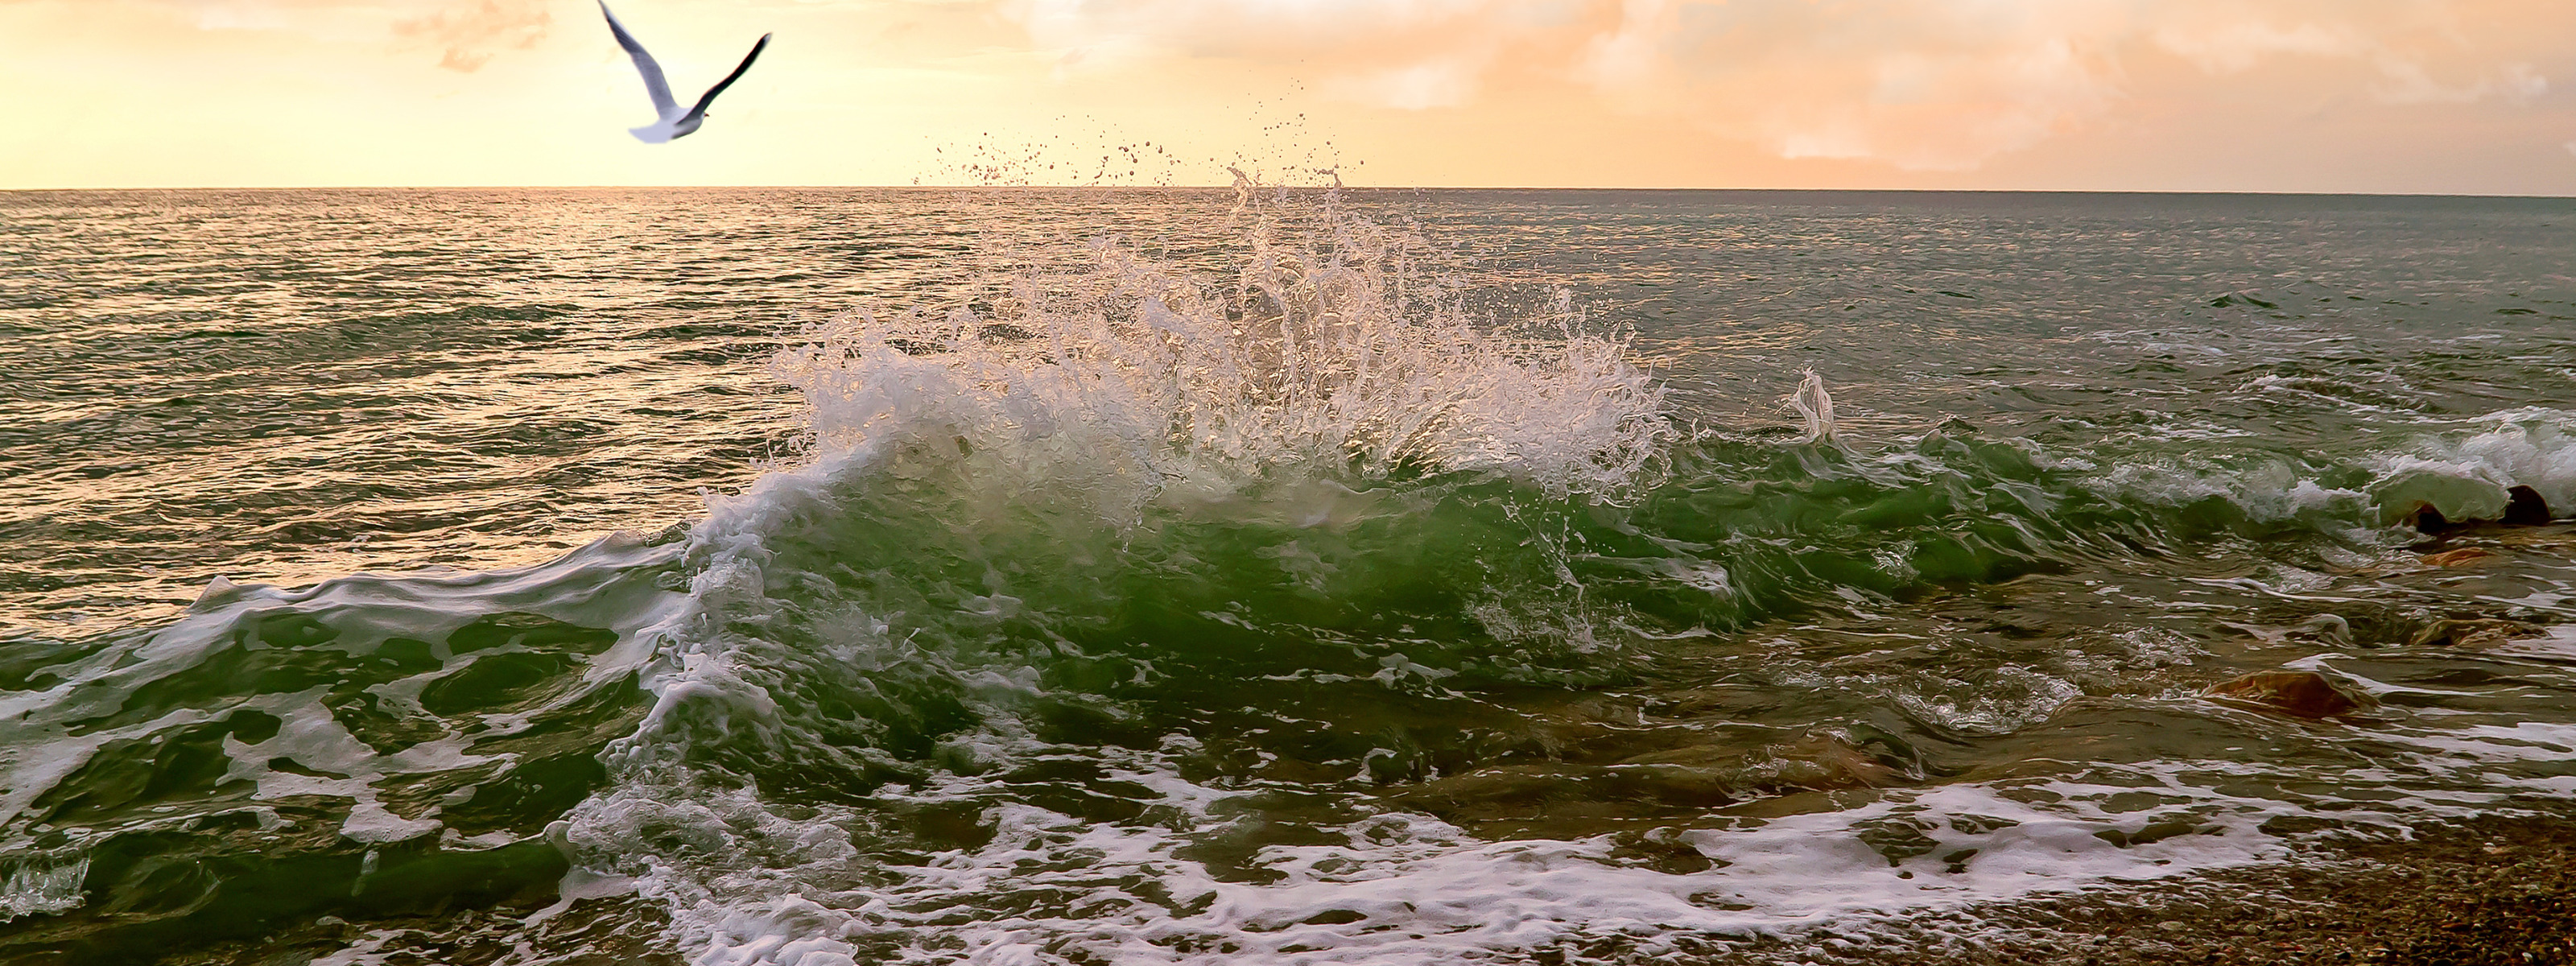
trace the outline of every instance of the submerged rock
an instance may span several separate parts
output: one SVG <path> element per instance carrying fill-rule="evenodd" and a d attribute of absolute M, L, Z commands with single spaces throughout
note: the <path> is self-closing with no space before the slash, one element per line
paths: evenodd
<path fill-rule="evenodd" d="M 1821 732 L 1809 734 L 1793 742 L 1769 746 L 1746 769 L 1745 776 L 1749 784 L 1823 790 L 1885 787 L 1901 783 L 1904 777 L 1895 767 L 1839 735 Z"/>
<path fill-rule="evenodd" d="M 2220 622 L 2219 625 L 2248 635 L 2268 645 L 2280 645 L 2294 641 L 2340 648 L 2358 645 L 2368 647 L 2377 645 L 2357 640 L 2349 621 L 2337 614 L 2321 613 L 2307 617 L 2294 625 L 2282 626 Z"/>
<path fill-rule="evenodd" d="M 2494 552 L 2482 548 L 2468 547 L 2424 555 L 2419 558 L 2424 565 L 2438 567 L 2456 567 L 2467 566 L 2495 556 Z"/>
<path fill-rule="evenodd" d="M 2544 628 L 2535 624 L 2498 618 L 2439 619 L 2419 630 L 2409 643 L 2416 646 L 2483 646 L 2510 640 L 2539 636 L 2547 632 Z"/>
<path fill-rule="evenodd" d="M 2368 696 L 2352 691 L 2314 671 L 2271 671 L 2247 674 L 2213 686 L 2205 692 L 2210 697 L 2226 699 L 2304 718 L 2324 718 L 2341 716 L 2365 710 L 2375 703 Z"/>
<path fill-rule="evenodd" d="M 2329 613 L 2320 613 L 2306 618 L 2290 630 L 2292 634 L 2308 636 L 2334 646 L 2348 646 L 2354 643 L 2354 637 L 2350 623 L 2340 615 Z"/>

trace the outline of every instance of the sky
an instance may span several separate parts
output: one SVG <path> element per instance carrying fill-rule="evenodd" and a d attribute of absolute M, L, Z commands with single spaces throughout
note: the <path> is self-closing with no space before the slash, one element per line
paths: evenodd
<path fill-rule="evenodd" d="M 776 35 L 760 62 L 716 103 L 703 131 L 663 146 L 638 143 L 623 130 L 653 120 L 640 82 L 590 0 L 0 0 L 0 87 L 12 101 L 0 138 L 0 188 L 573 185 L 1228 184 L 1232 165 L 1274 182 L 1341 180 L 1348 185 L 2242 191 L 2576 195 L 2576 0 L 617 0 L 617 14 L 662 61 L 684 103 L 726 73 L 764 32 Z"/>

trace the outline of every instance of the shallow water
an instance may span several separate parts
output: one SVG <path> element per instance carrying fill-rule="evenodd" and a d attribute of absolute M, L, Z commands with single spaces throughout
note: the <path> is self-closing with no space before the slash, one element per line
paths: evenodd
<path fill-rule="evenodd" d="M 2531 199 L 1587 192 L 398 192 L 1 194 L 0 327 L 0 811 L 0 948 L 11 958 L 130 962 L 148 950 L 369 961 L 575 962 L 650 953 L 694 963 L 1424 961 L 1653 957 L 1698 941 L 2278 858 L 2292 839 L 2554 803 L 2576 789 L 2576 527 L 2473 527 L 2431 541 L 2403 519 L 2426 504 L 2454 519 L 2501 516 L 2509 485 L 2576 510 L 2576 202 Z M 2203 695 L 2241 672 L 2320 670 L 2370 701 L 2357 715 L 2307 720 Z M 2439 619 L 2516 621 L 2460 644 L 2414 643 Z"/>

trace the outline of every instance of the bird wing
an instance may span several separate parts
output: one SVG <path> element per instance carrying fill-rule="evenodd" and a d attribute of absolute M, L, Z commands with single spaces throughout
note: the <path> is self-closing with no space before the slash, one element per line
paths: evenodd
<path fill-rule="evenodd" d="M 641 75 L 659 118 L 672 118 L 676 112 L 677 106 L 661 68 L 655 60 L 615 17 L 602 0 L 600 7 L 618 43 L 630 56 Z"/>
<path fill-rule="evenodd" d="M 737 67 L 723 79 L 705 92 L 687 116 L 692 117 L 701 116 L 716 97 L 745 73 L 764 49 L 771 38 L 771 34 L 764 34 Z"/>

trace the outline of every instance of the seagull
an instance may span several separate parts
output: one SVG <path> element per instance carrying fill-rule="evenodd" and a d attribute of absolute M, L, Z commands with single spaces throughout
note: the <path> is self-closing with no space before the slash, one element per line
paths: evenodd
<path fill-rule="evenodd" d="M 771 34 L 764 34 L 737 67 L 722 80 L 706 91 L 684 114 L 674 99 L 661 67 L 600 0 L 600 7 L 618 43 L 631 57 L 641 75 L 657 113 L 657 120 L 649 125 L 628 129 L 632 135 L 644 143 L 661 144 L 697 131 L 706 117 L 706 110 L 713 100 L 747 70 L 769 42 Z"/>

